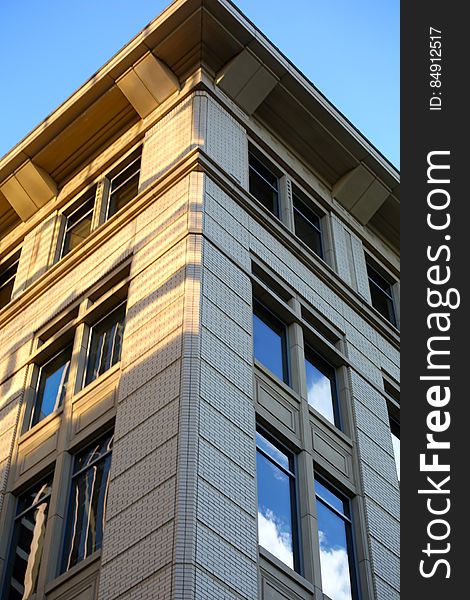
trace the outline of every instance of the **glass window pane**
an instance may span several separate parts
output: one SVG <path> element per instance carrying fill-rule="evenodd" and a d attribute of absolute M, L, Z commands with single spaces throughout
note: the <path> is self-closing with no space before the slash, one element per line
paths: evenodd
<path fill-rule="evenodd" d="M 109 369 L 120 360 L 125 319 L 125 313 L 126 307 L 123 303 L 109 315 L 94 326 L 91 333 L 91 340 L 86 373 L 85 386 Z"/>
<path fill-rule="evenodd" d="M 65 547 L 63 570 L 67 570 L 90 555 L 101 547 L 104 527 L 106 504 L 109 481 L 109 472 L 111 461 L 111 452 L 101 458 L 74 476 L 71 489 L 67 525 L 67 539 Z M 111 447 L 112 439 L 108 434 L 103 442 L 100 442 L 77 457 L 77 462 L 85 463 L 90 460 L 90 456 L 95 456 L 97 448 Z M 76 463 L 73 471 L 78 471 Z"/>
<path fill-rule="evenodd" d="M 89 466 L 112 449 L 113 441 L 113 436 L 111 433 L 98 440 L 81 453 L 76 456 L 74 463 L 74 474 Z"/>
<path fill-rule="evenodd" d="M 0 309 L 7 305 L 10 302 L 13 290 L 16 275 L 20 256 L 20 252 L 17 252 L 16 254 L 3 264 L 0 268 Z"/>
<path fill-rule="evenodd" d="M 291 470 L 292 466 L 288 456 L 258 432 L 256 432 L 256 441 L 257 447 L 261 449 L 265 452 L 276 462 L 282 466 L 287 470 Z"/>
<path fill-rule="evenodd" d="M 36 590 L 38 574 L 42 555 L 51 485 L 51 481 L 47 481 L 36 486 L 18 499 L 17 512 L 18 516 L 15 521 L 9 559 L 6 572 L 5 600 L 21 600 L 30 598 Z"/>
<path fill-rule="evenodd" d="M 69 346 L 40 368 L 39 380 L 36 397 L 32 415 L 31 427 L 60 408 L 64 398 L 68 379 L 72 347 Z"/>
<path fill-rule="evenodd" d="M 317 496 L 317 510 L 322 582 L 323 592 L 333 600 L 351 600 L 353 596 L 351 553 L 351 540 L 350 524 L 322 502 Z M 328 502 L 335 495 L 324 487 L 316 479 L 315 484 L 317 490 L 321 489 L 322 495 L 326 492 L 328 496 Z M 337 496 L 336 500 L 329 502 L 334 505 L 344 504 Z"/>
<path fill-rule="evenodd" d="M 260 545 L 270 552 L 291 568 L 294 568 L 292 499 L 290 478 L 284 472 L 259 452 L 257 452 L 257 461 L 258 503 L 258 532 Z"/>
<path fill-rule="evenodd" d="M 333 369 L 328 369 L 328 365 L 325 364 L 310 353 L 306 356 L 305 361 L 307 384 L 308 403 L 332 423 L 338 425 L 338 419 L 336 415 L 337 411 L 334 384 L 334 374 Z"/>
<path fill-rule="evenodd" d="M 381 314 L 394 325 L 396 325 L 396 319 L 393 300 L 392 288 L 391 284 L 369 265 L 367 265 L 367 269 L 369 280 L 369 284 L 372 306 Z"/>
<path fill-rule="evenodd" d="M 285 326 L 260 307 L 255 306 L 253 318 L 254 356 L 258 360 L 280 379 L 287 383 L 288 381 L 286 358 L 286 337 Z"/>
<path fill-rule="evenodd" d="M 251 153 L 249 156 L 249 187 L 250 193 L 254 195 L 268 210 L 277 216 L 279 215 L 278 200 L 279 192 L 278 177 L 273 173 L 257 159 Z"/>
<path fill-rule="evenodd" d="M 348 504 L 340 497 L 326 487 L 317 479 L 315 479 L 315 488 L 317 497 L 323 500 L 334 508 L 340 513 L 348 517 L 349 515 L 348 508 Z"/>
<path fill-rule="evenodd" d="M 319 217 L 305 206 L 303 202 L 294 196 L 293 200 L 294 204 L 294 216 L 295 232 L 298 237 L 318 255 L 322 258 L 322 247 L 320 223 Z"/>
<path fill-rule="evenodd" d="M 397 473 L 398 481 L 400 481 L 400 436 L 399 425 L 394 421 L 390 422 L 391 429 L 391 433 L 393 449 L 396 467 Z"/>
<path fill-rule="evenodd" d="M 92 195 L 86 200 L 72 213 L 68 216 L 65 228 L 64 242 L 62 252 L 62 257 L 75 248 L 88 237 L 90 233 L 93 214 L 95 196 L 95 192 L 93 191 Z"/>
<path fill-rule="evenodd" d="M 138 193 L 139 178 L 141 158 L 139 156 L 127 166 L 111 180 L 108 214 L 108 219 L 117 212 L 133 199 Z"/>

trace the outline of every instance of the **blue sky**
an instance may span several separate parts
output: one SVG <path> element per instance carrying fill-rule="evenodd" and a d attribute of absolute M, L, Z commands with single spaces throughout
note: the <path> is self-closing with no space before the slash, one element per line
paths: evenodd
<path fill-rule="evenodd" d="M 236 4 L 268 37 L 363 134 L 394 165 L 399 166 L 399 0 L 236 0 Z M 67 2 L 60 0 L 4 0 L 0 5 L 0 54 L 2 61 L 2 91 L 0 95 L 0 156 L 4 155 L 89 78 L 124 45 L 169 4 L 169 0 L 78 0 Z"/>

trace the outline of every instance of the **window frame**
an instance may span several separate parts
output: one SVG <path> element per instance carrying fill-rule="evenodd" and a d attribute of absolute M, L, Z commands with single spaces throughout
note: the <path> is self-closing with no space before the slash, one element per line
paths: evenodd
<path fill-rule="evenodd" d="M 140 143 L 140 145 L 119 161 L 117 165 L 105 175 L 106 183 L 106 192 L 104 201 L 105 205 L 103 222 L 106 222 L 119 213 L 136 197 L 139 195 L 140 177 L 142 165 L 142 153 L 143 147 Z M 113 194 L 121 188 L 132 179 L 137 174 L 137 187 L 136 194 L 123 205 L 119 208 L 115 208 L 111 213 Z M 132 165 L 138 162 L 138 169 L 135 171 L 123 182 L 114 190 L 112 189 L 113 181 L 117 178 L 127 169 Z"/>
<path fill-rule="evenodd" d="M 269 213 L 278 219 L 281 220 L 282 211 L 281 182 L 283 175 L 281 171 L 261 152 L 254 146 L 249 143 L 248 154 L 248 191 Z M 274 210 L 269 209 L 262 200 L 259 199 L 252 191 L 252 187 L 250 183 L 252 171 L 268 185 L 276 194 Z M 276 178 L 277 183 L 277 187 L 274 187 L 253 165 L 251 159 L 253 159 L 257 162 L 272 175 Z"/>
<path fill-rule="evenodd" d="M 93 325 L 103 319 L 122 304 L 125 304 L 127 317 L 127 303 L 130 274 L 131 258 L 128 258 L 111 272 L 102 278 L 90 289 L 63 311 L 57 315 L 36 332 L 33 342 L 33 350 L 28 360 L 28 374 L 25 397 L 21 411 L 21 430 L 19 442 L 23 443 L 26 437 L 32 435 L 44 425 L 62 413 L 65 403 L 74 402 L 83 389 L 84 371 L 88 357 L 88 349 L 91 338 L 88 333 Z M 71 356 L 67 386 L 62 405 L 55 411 L 31 426 L 35 409 L 41 369 L 69 346 L 71 347 Z M 103 374 L 115 371 L 114 367 L 119 364 L 120 360 Z"/>
<path fill-rule="evenodd" d="M 14 514 L 12 515 L 10 532 L 2 578 L 0 589 L 2 596 L 8 592 L 12 577 L 12 573 L 14 558 L 18 544 L 13 545 L 17 524 L 22 518 L 46 500 L 47 500 L 47 514 L 44 525 L 44 538 L 46 537 L 49 520 L 49 510 L 53 491 L 54 471 L 47 473 L 38 479 L 38 481 L 31 484 L 22 491 L 15 494 Z M 41 497 L 41 500 L 34 503 L 20 512 L 18 512 L 20 499 L 28 494 L 32 489 L 48 483 L 49 487 L 48 493 Z M 40 566 L 44 559 L 43 548 L 41 550 Z M 41 566 L 38 568 L 38 576 L 36 580 L 36 585 L 39 577 Z M 35 596 L 36 590 L 33 594 Z"/>
<path fill-rule="evenodd" d="M 334 420 L 332 421 L 310 403 L 308 399 L 308 383 L 306 380 L 307 388 L 307 401 L 310 408 L 319 414 L 331 424 L 339 430 L 343 432 L 343 420 L 340 400 L 338 386 L 338 377 L 337 368 L 321 355 L 309 342 L 309 340 L 304 340 L 304 360 L 309 362 L 326 377 L 330 380 L 331 387 L 332 405 Z M 314 360 L 318 363 L 319 367 L 311 360 L 310 361 L 309 356 L 313 356 Z M 326 374 L 329 370 L 330 375 Z"/>
<path fill-rule="evenodd" d="M 37 380 L 35 385 L 34 396 L 31 404 L 31 408 L 27 426 L 25 431 L 29 431 L 46 419 L 62 411 L 65 399 L 70 389 L 70 376 L 73 353 L 73 340 L 59 347 L 60 349 L 40 364 L 35 363 L 35 367 L 37 368 Z M 61 399 L 59 404 L 56 409 L 52 411 L 41 419 L 35 420 L 36 414 L 39 408 L 38 401 L 38 397 L 42 381 L 42 376 L 44 368 L 61 355 L 66 353 L 68 351 L 70 352 L 68 361 L 66 381 L 61 392 Z"/>
<path fill-rule="evenodd" d="M 57 261 L 59 261 L 66 257 L 69 253 L 80 247 L 93 232 L 95 228 L 95 219 L 97 200 L 97 184 L 94 184 L 77 198 L 62 214 L 64 221 Z M 87 215 L 91 213 L 91 217 L 90 230 L 85 239 L 74 248 L 68 248 L 65 252 L 65 246 L 68 234 L 74 227 L 68 227 L 69 219 L 84 206 L 84 205 L 92 199 L 92 207 L 79 220 L 80 223 Z"/>
<path fill-rule="evenodd" d="M 0 283 L 0 293 L 6 289 L 11 282 L 12 284 L 11 291 L 8 299 L 4 304 L 0 304 L 0 311 L 9 305 L 12 300 L 15 283 L 18 272 L 19 263 L 21 258 L 21 247 L 17 247 L 9 253 L 0 263 L 0 281 L 8 272 L 14 268 L 14 272 L 9 275 L 7 279 L 2 283 Z"/>
<path fill-rule="evenodd" d="M 391 377 L 387 376 L 383 372 L 383 385 L 386 396 L 386 399 L 391 439 L 393 454 L 397 475 L 398 483 L 400 486 L 400 462 L 397 458 L 393 441 L 393 435 L 401 442 L 400 433 L 400 391 L 397 383 L 393 381 Z"/>
<path fill-rule="evenodd" d="M 400 468 L 401 464 L 400 457 L 397 456 L 395 449 L 395 445 L 393 441 L 394 436 L 398 441 L 401 446 L 400 428 L 400 424 L 398 420 L 389 412 L 389 420 L 390 430 L 392 442 L 392 446 L 394 458 L 397 474 L 398 483 L 400 484 L 401 476 L 400 478 L 401 472 Z"/>
<path fill-rule="evenodd" d="M 399 324 L 395 288 L 398 282 L 389 274 L 368 255 L 366 253 L 366 266 L 371 304 L 374 310 L 390 323 L 393 327 L 398 328 Z M 388 316 L 381 311 L 374 302 L 373 290 L 376 290 L 386 302 L 387 308 Z M 388 290 L 385 289 L 371 277 L 371 272 L 380 278 L 387 284 Z"/>
<path fill-rule="evenodd" d="M 357 552 L 355 536 L 355 529 L 353 519 L 353 499 L 345 494 L 340 490 L 326 477 L 315 469 L 314 480 L 314 495 L 316 506 L 318 502 L 322 503 L 325 507 L 331 511 L 346 524 L 345 530 L 351 589 L 351 600 L 360 600 L 360 583 L 357 559 Z M 339 499 L 347 508 L 348 515 L 344 514 L 319 495 L 315 484 L 317 481 L 331 493 Z M 320 555 L 320 540 L 318 534 L 318 552 Z M 322 574 L 322 591 L 324 591 L 323 572 Z"/>
<path fill-rule="evenodd" d="M 309 250 L 322 260 L 325 261 L 325 229 L 323 225 L 323 221 L 325 217 L 325 213 L 320 211 L 309 197 L 304 194 L 296 185 L 292 185 L 292 202 L 293 224 L 293 233 Z M 319 240 L 319 246 L 320 252 L 318 252 L 299 236 L 297 232 L 296 221 L 296 213 L 298 213 L 317 232 Z M 298 200 L 298 204 L 302 205 L 308 213 L 310 213 L 318 219 L 318 226 L 311 221 L 308 214 L 304 214 L 296 205 L 296 199 Z"/>
<path fill-rule="evenodd" d="M 107 480 L 107 486 L 105 503 L 103 509 L 104 516 L 106 513 L 106 504 L 110 481 L 110 471 L 112 458 L 112 454 L 114 449 L 114 427 L 101 431 L 97 431 L 93 437 L 83 444 L 72 453 L 72 462 L 70 472 L 67 483 L 68 487 L 67 497 L 61 539 L 61 550 L 56 572 L 57 575 L 63 575 L 80 566 L 86 560 L 95 555 L 101 550 L 102 545 L 95 549 L 89 555 L 85 556 L 70 566 L 66 566 L 66 551 L 71 551 L 72 547 L 68 545 L 71 543 L 70 531 L 72 503 L 71 504 L 74 481 L 81 475 L 101 461 L 105 461 L 108 456 L 111 456 Z M 98 457 L 94 459 L 88 464 L 75 472 L 74 470 L 77 457 L 85 452 L 94 445 L 98 443 L 110 436 L 112 446 Z M 103 537 L 105 529 L 103 527 Z"/>
<path fill-rule="evenodd" d="M 96 317 L 96 312 L 94 317 L 87 333 L 86 351 L 83 356 L 83 371 L 79 382 L 77 379 L 77 391 L 83 390 L 106 374 L 114 367 L 120 363 L 122 354 L 122 341 L 118 360 L 108 368 L 93 379 L 87 381 L 89 366 L 89 362 L 91 354 L 91 349 L 93 338 L 94 328 L 122 307 L 124 307 L 123 329 L 122 336 L 124 336 L 127 312 L 127 293 L 125 298 L 121 300 L 116 304 L 112 306 L 103 314 Z M 103 299 L 103 304 L 106 302 Z M 114 352 L 114 345 L 113 347 L 113 354 Z"/>
<path fill-rule="evenodd" d="M 132 174 L 130 178 L 138 174 L 137 192 L 129 201 L 129 202 L 139 195 L 140 179 L 142 166 L 143 146 L 142 141 L 139 142 L 126 152 L 121 153 L 118 157 L 114 159 L 111 168 L 103 169 L 97 174 L 92 182 L 70 198 L 60 211 L 61 222 L 54 252 L 54 262 L 57 263 L 83 245 L 92 234 L 114 216 L 127 206 L 128 202 L 110 216 L 110 203 L 113 192 L 112 187 L 112 180 L 119 176 L 125 169 L 135 162 L 140 161 L 138 170 Z M 75 248 L 64 253 L 65 242 L 68 231 L 67 220 L 88 201 L 93 197 L 93 207 L 90 211 L 92 216 L 91 220 L 90 231 L 86 238 Z"/>
<path fill-rule="evenodd" d="M 264 458 L 272 463 L 284 473 L 289 479 L 289 493 L 291 513 L 293 567 L 292 568 L 272 553 L 259 542 L 259 524 L 257 524 L 258 528 L 258 546 L 281 562 L 285 567 L 303 576 L 302 544 L 301 535 L 299 504 L 298 469 L 298 465 L 297 454 L 290 449 L 261 424 L 257 421 L 256 428 L 256 435 L 258 433 L 288 458 L 290 464 L 288 469 L 279 463 L 258 445 L 257 439 L 255 437 L 256 454 L 259 452 Z M 256 484 L 258 489 L 258 473 L 256 470 Z M 257 492 L 257 504 L 258 502 L 258 491 Z"/>
<path fill-rule="evenodd" d="M 291 387 L 291 370 L 289 352 L 289 339 L 288 324 L 281 319 L 264 303 L 259 300 L 255 295 L 252 301 L 252 312 L 253 320 L 255 315 L 268 327 L 278 334 L 281 340 L 282 379 L 258 358 L 255 353 L 255 340 L 254 321 L 253 324 L 253 359 L 262 366 L 274 377 L 289 387 Z M 280 332 L 277 332 L 269 322 L 279 325 Z M 268 322 L 260 316 L 257 312 L 265 315 Z"/>

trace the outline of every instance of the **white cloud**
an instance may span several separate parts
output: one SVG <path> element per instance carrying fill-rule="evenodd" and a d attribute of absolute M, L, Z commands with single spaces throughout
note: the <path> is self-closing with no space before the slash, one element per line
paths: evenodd
<path fill-rule="evenodd" d="M 348 555 L 345 549 L 341 547 L 336 548 L 326 547 L 326 536 L 323 531 L 319 531 L 322 584 L 324 593 L 333 600 L 352 600 Z"/>
<path fill-rule="evenodd" d="M 259 543 L 275 556 L 290 567 L 293 568 L 293 555 L 291 537 L 290 532 L 282 532 L 280 524 L 276 522 L 274 513 L 268 509 L 264 515 L 258 510 Z"/>
<path fill-rule="evenodd" d="M 319 380 L 310 379 L 308 390 L 308 398 L 313 407 L 332 422 L 334 422 L 334 416 L 332 404 L 331 386 L 330 379 L 323 377 Z"/>
<path fill-rule="evenodd" d="M 393 448 L 395 459 L 397 474 L 398 479 L 400 482 L 400 439 L 392 433 L 392 440 Z"/>

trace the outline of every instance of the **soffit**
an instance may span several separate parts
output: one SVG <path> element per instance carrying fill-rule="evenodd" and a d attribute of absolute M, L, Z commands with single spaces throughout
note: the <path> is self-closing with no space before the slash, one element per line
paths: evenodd
<path fill-rule="evenodd" d="M 67 126 L 63 129 L 43 148 L 34 157 L 33 162 L 50 174 L 59 187 L 65 183 L 84 164 L 90 161 L 104 148 L 139 119 L 136 112 L 119 89 L 114 85 L 101 95 L 100 98 L 82 112 Z"/>

